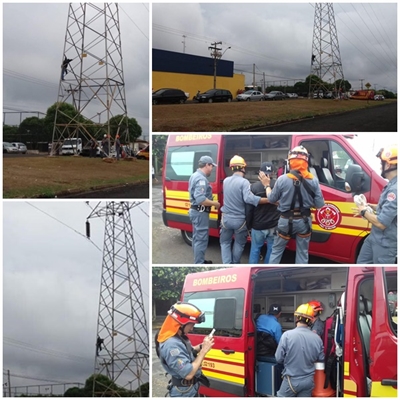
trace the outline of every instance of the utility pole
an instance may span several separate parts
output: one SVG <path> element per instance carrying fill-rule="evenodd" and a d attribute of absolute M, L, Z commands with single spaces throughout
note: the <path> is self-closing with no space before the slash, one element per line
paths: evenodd
<path fill-rule="evenodd" d="M 186 35 L 181 36 L 183 37 L 183 42 L 182 40 L 183 46 L 183 53 L 185 53 L 186 44 L 185 43 Z"/>
<path fill-rule="evenodd" d="M 149 354 L 148 329 L 142 293 L 141 284 L 132 225 L 130 210 L 142 203 L 140 202 L 113 202 L 107 202 L 104 207 L 99 204 L 89 216 L 86 222 L 86 234 L 90 239 L 90 227 L 89 218 L 105 218 L 105 230 L 100 294 L 96 341 L 95 370 L 93 384 L 93 397 L 111 397 L 120 396 L 118 389 L 123 388 L 129 390 L 133 382 L 138 388 L 149 380 Z M 103 382 L 101 375 L 107 376 L 112 382 L 108 385 Z M 102 340 L 99 347 L 99 339 Z M 140 398 L 144 395 L 139 393 Z"/>
<path fill-rule="evenodd" d="M 10 398 L 11 396 L 11 384 L 10 375 L 10 371 L 8 368 L 7 372 L 7 376 L 8 390 L 8 394 Z"/>
<path fill-rule="evenodd" d="M 253 64 L 253 90 L 256 90 L 256 86 L 255 73 L 255 64 Z"/>
<path fill-rule="evenodd" d="M 310 76 L 309 88 L 309 98 L 313 98 L 313 92 L 322 89 L 327 90 L 324 84 L 329 78 L 333 78 L 335 85 L 335 90 L 338 91 L 344 80 L 344 76 L 339 48 L 339 44 L 333 7 L 333 3 L 315 3 L 315 7 L 311 62 L 310 75 L 315 75 L 318 79 L 313 80 Z M 336 86 L 338 81 L 339 88 Z"/>
<path fill-rule="evenodd" d="M 363 89 L 363 82 L 365 79 L 366 78 L 362 79 L 358 79 L 360 80 L 360 85 L 362 91 Z"/>
<path fill-rule="evenodd" d="M 263 92 L 264 94 L 266 90 L 265 79 L 265 72 L 263 72 Z"/>
<path fill-rule="evenodd" d="M 216 85 L 217 67 L 217 61 L 221 58 L 222 54 L 221 52 L 222 48 L 219 48 L 216 46 L 221 45 L 222 45 L 222 42 L 214 42 L 208 48 L 210 51 L 211 49 L 211 56 L 214 60 L 214 75 L 213 88 L 216 89 Z"/>
<path fill-rule="evenodd" d="M 122 56 L 119 12 L 118 3 L 95 4 L 91 3 L 70 3 L 61 64 L 59 86 L 55 115 L 52 141 L 51 156 L 58 154 L 58 150 L 62 145 L 63 140 L 71 138 L 79 138 L 88 140 L 100 140 L 107 133 L 109 144 L 108 149 L 111 149 L 111 134 L 119 135 L 122 142 L 129 143 L 129 135 Z M 103 115 L 104 125 L 96 124 L 99 113 Z M 64 111 L 67 105 L 74 108 L 73 115 Z M 112 129 L 109 121 L 117 115 L 121 117 L 116 120 L 111 121 L 114 125 Z"/>

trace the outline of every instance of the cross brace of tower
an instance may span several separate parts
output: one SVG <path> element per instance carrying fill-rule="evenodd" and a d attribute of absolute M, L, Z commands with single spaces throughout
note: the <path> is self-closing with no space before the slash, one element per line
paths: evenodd
<path fill-rule="evenodd" d="M 341 82 L 344 81 L 344 77 L 340 53 L 333 7 L 333 3 L 315 3 L 315 9 L 312 48 L 310 76 L 315 75 L 318 79 L 310 79 L 309 96 L 312 96 L 313 92 L 320 89 L 327 90 L 326 83 L 330 83 L 330 79 L 334 83 L 339 82 L 338 90 L 341 85 Z"/>
<path fill-rule="evenodd" d="M 105 217 L 105 230 L 97 331 L 97 338 L 103 339 L 101 349 L 96 348 L 95 367 L 93 386 L 93 394 L 97 397 L 112 397 L 123 396 L 123 389 L 128 390 L 133 387 L 138 388 L 149 380 L 149 350 L 147 321 L 144 305 L 130 211 L 134 207 L 138 206 L 142 202 L 107 202 L 105 207 L 97 207 L 87 218 Z M 101 375 L 107 376 L 111 382 L 105 385 Z"/>
<path fill-rule="evenodd" d="M 53 143 L 51 155 L 57 154 L 63 140 L 70 138 L 81 138 L 87 140 L 100 140 L 105 134 L 109 138 L 119 135 L 125 142 L 129 142 L 128 124 L 124 77 L 118 4 L 70 3 L 69 8 L 63 55 L 60 72 L 60 78 L 53 133 Z M 66 104 L 73 107 L 72 111 Z"/>

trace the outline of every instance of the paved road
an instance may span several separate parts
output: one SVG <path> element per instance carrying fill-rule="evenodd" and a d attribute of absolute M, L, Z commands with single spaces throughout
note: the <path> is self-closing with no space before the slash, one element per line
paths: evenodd
<path fill-rule="evenodd" d="M 58 198 L 85 198 L 108 199 L 149 199 L 149 182 L 138 184 L 129 184 L 115 188 L 104 189 L 71 195 L 58 196 Z"/>
<path fill-rule="evenodd" d="M 348 112 L 338 115 L 319 117 L 296 122 L 286 123 L 278 125 L 248 130 L 254 132 L 397 132 L 397 102 L 378 107 Z"/>
<path fill-rule="evenodd" d="M 183 241 L 180 231 L 176 229 L 167 228 L 163 223 L 162 218 L 162 194 L 161 192 L 162 186 L 158 184 L 152 186 L 152 249 L 152 263 L 161 265 L 166 264 L 193 264 L 193 257 L 192 248 Z M 206 254 L 206 259 L 212 260 L 214 264 L 222 264 L 220 247 L 218 238 L 210 237 L 209 244 Z M 281 261 L 282 264 L 295 264 L 295 252 L 286 250 Z M 334 262 L 318 257 L 310 256 L 309 261 L 310 264 L 325 264 Z M 250 248 L 249 242 L 245 248 L 241 260 L 242 264 L 248 264 Z"/>
<path fill-rule="evenodd" d="M 168 382 L 170 378 L 165 376 L 165 371 L 161 365 L 161 363 L 156 354 L 155 347 L 155 342 L 154 338 L 157 330 L 153 329 L 152 334 L 152 393 L 152 397 L 164 397 L 167 392 L 167 388 Z"/>

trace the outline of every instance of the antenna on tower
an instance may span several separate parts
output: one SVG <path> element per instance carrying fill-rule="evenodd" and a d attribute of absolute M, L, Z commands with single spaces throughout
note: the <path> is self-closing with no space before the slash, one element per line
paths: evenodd
<path fill-rule="evenodd" d="M 141 392 L 141 385 L 149 381 L 149 354 L 148 331 L 142 293 L 139 270 L 132 225 L 130 210 L 143 202 L 107 202 L 104 207 L 98 205 L 91 213 L 88 218 L 105 217 L 105 229 L 98 320 L 97 325 L 95 367 L 93 379 L 93 397 L 126 397 L 127 390 L 138 389 L 140 398 L 147 394 Z M 86 231 L 90 232 L 87 220 Z"/>
<path fill-rule="evenodd" d="M 51 152 L 51 156 L 58 154 L 64 140 L 69 139 L 73 151 L 75 155 L 79 154 L 78 141 L 101 140 L 105 135 L 109 144 L 104 149 L 108 158 L 113 138 L 119 135 L 122 141 L 129 142 L 128 120 L 122 59 L 121 40 L 118 4 L 70 3 L 61 65 L 58 95 L 56 106 Z M 100 119 L 106 122 L 100 124 Z"/>
<path fill-rule="evenodd" d="M 319 94 L 319 90 L 329 90 L 326 86 L 329 80 L 333 80 L 334 88 L 337 93 L 340 88 L 344 89 L 342 86 L 344 78 L 339 46 L 333 7 L 333 3 L 315 3 L 315 7 L 311 63 L 309 85 L 309 98 L 312 98 L 315 91 Z"/>

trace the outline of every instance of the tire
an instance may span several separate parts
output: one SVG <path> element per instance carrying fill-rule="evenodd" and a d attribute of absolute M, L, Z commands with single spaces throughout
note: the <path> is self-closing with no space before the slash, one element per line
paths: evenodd
<path fill-rule="evenodd" d="M 245 100 L 249 102 L 250 102 L 250 97 Z M 229 101 L 229 100 L 228 99 L 228 101 Z"/>
<path fill-rule="evenodd" d="M 188 232 L 188 231 L 181 230 L 181 235 L 184 241 L 184 242 L 190 246 L 192 246 L 192 232 Z"/>
<path fill-rule="evenodd" d="M 179 102 L 180 104 L 184 104 L 185 102 L 185 100 L 184 99 L 180 99 Z"/>
<path fill-rule="evenodd" d="M 154 99 L 152 102 L 153 105 L 157 105 L 158 104 L 157 100 Z"/>
<path fill-rule="evenodd" d="M 227 102 L 229 103 L 233 100 L 231 98 L 228 98 Z"/>
<path fill-rule="evenodd" d="M 213 99 L 211 98 L 209 98 L 208 101 L 208 103 L 213 103 Z"/>

